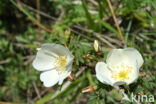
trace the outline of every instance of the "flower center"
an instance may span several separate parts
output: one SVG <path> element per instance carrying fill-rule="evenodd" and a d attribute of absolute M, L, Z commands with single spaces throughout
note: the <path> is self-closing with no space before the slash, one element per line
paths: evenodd
<path fill-rule="evenodd" d="M 60 67 L 56 70 L 59 71 L 64 70 L 66 66 L 67 61 L 66 58 L 65 58 L 61 56 L 58 56 L 60 57 L 56 57 L 58 58 L 56 59 L 58 63 L 58 67 Z"/>
<path fill-rule="evenodd" d="M 111 70 L 112 72 L 112 78 L 115 80 L 123 81 L 127 79 L 129 79 L 129 74 L 133 68 L 133 67 L 129 65 L 122 62 L 121 64 L 117 65 L 112 67 L 113 70 Z"/>
<path fill-rule="evenodd" d="M 129 70 L 121 70 L 120 72 L 119 70 L 118 77 L 120 80 L 121 81 L 123 81 L 125 79 L 129 79 Z"/>

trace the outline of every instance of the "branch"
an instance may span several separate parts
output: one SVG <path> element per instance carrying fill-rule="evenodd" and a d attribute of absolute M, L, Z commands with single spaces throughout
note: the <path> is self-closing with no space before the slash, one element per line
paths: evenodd
<path fill-rule="evenodd" d="M 120 37 L 122 41 L 123 44 L 124 42 L 124 37 L 122 33 L 117 20 L 115 14 L 111 3 L 110 0 L 107 0 L 107 2 L 111 11 L 115 24 L 120 35 Z"/>

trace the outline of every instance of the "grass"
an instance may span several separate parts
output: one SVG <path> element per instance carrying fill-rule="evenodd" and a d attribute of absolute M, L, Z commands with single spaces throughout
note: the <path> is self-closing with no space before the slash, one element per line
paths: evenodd
<path fill-rule="evenodd" d="M 155 54 L 156 44 L 156 17 L 155 13 L 156 7 L 156 2 L 153 0 L 131 0 L 113 1 L 111 2 L 122 32 L 124 37 L 125 43 L 122 43 L 118 30 L 117 30 L 111 13 L 109 9 L 109 6 L 105 0 L 89 1 L 82 0 L 81 4 L 75 4 L 74 1 L 66 0 L 64 3 L 63 0 L 45 1 L 40 0 L 40 7 L 38 7 L 40 18 L 39 22 L 36 16 L 36 2 L 31 3 L 27 1 L 21 2 L 13 0 L 7 1 L 2 0 L 0 3 L 0 50 L 1 53 L 0 58 L 0 102 L 6 102 L 23 104 L 28 103 L 42 104 L 46 103 L 51 104 L 57 104 L 61 101 L 65 104 L 80 104 L 78 103 L 87 104 L 115 104 L 122 103 L 131 104 L 131 102 L 125 101 L 121 102 L 122 95 L 121 92 L 110 86 L 100 83 L 95 76 L 95 66 L 98 61 L 105 61 L 108 52 L 113 48 L 133 47 L 139 50 L 144 59 L 144 64 L 140 71 L 140 76 L 137 81 L 129 86 L 120 86 L 129 97 L 132 92 L 135 94 L 142 94 L 153 95 L 155 92 L 156 84 L 156 71 L 155 73 L 156 65 L 155 61 L 156 52 Z M 49 88 L 45 88 L 39 79 L 39 72 L 32 67 L 32 61 L 37 52 L 36 48 L 40 47 L 44 43 L 57 43 L 68 47 L 75 57 L 73 67 L 73 73 L 75 74 L 80 73 L 74 82 L 70 82 L 66 79 L 62 86 L 56 86 Z M 99 86 L 96 91 L 88 93 L 82 93 L 82 89 L 90 85 Z M 99 44 L 102 49 L 98 54 L 93 47 L 94 40 L 98 40 Z M 62 92 L 58 92 L 64 85 L 68 85 Z M 39 95 L 35 92 L 38 91 Z"/>

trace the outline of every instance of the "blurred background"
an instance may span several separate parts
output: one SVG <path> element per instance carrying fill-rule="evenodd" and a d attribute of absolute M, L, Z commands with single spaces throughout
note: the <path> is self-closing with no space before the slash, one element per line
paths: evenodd
<path fill-rule="evenodd" d="M 138 94 L 152 94 L 156 95 L 156 46 L 156 0 L 0 0 L 0 104 L 15 104 L 13 103 L 22 104 L 61 104 L 59 103 L 68 104 L 117 104 L 121 103 L 126 104 L 130 104 L 132 103 L 127 101 L 121 102 L 122 94 L 111 86 L 100 83 L 95 76 L 95 65 L 97 61 L 105 61 L 107 53 L 114 48 L 135 47 L 143 56 L 145 62 L 140 71 L 140 77 L 135 83 L 131 84 L 127 90 L 126 86 L 120 86 L 121 88 L 125 88 L 125 93 L 131 92 Z M 44 43 L 57 43 L 68 47 L 75 57 L 73 67 L 73 73 L 77 76 L 74 81 L 70 82 L 67 78 L 62 85 L 63 92 L 59 92 L 61 86 L 57 85 L 50 88 L 45 88 L 39 79 L 40 72 L 36 71 L 32 66 L 32 62 L 37 52 L 36 48 L 38 48 Z M 98 86 L 98 90 L 88 93 L 82 93 L 82 89 L 88 86 L 94 85 Z M 100 49 L 97 52 L 94 48 L 94 40 L 98 40 Z"/>

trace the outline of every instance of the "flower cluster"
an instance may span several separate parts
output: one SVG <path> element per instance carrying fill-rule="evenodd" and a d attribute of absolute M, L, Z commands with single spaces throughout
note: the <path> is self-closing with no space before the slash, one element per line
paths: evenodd
<path fill-rule="evenodd" d="M 96 72 L 96 76 L 99 81 L 105 84 L 110 84 L 108 85 L 115 86 L 125 84 L 129 85 L 130 84 L 132 83 L 138 78 L 139 74 L 139 70 L 143 63 L 143 59 L 141 55 L 136 49 L 132 48 L 127 48 L 123 49 L 115 49 L 111 50 L 107 56 L 106 63 L 102 62 L 99 62 L 97 63 L 95 68 Z M 68 48 L 58 44 L 43 44 L 39 50 L 38 49 L 37 55 L 34 60 L 33 63 L 33 67 L 37 70 L 42 72 L 40 75 L 40 79 L 43 83 L 45 87 L 49 87 L 53 86 L 58 83 L 60 85 L 62 84 L 63 80 L 69 76 L 71 74 L 73 61 L 74 57 L 71 53 Z"/>

